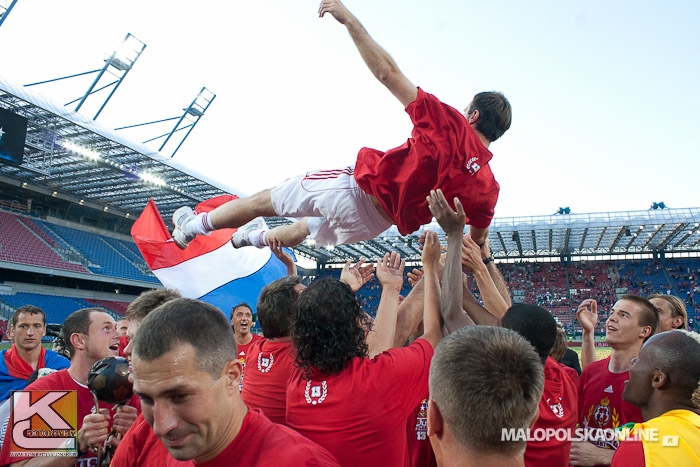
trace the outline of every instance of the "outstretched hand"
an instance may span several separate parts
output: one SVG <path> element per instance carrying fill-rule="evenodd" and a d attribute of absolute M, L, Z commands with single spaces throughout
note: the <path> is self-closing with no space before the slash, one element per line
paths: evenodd
<path fill-rule="evenodd" d="M 479 246 L 475 243 L 470 234 L 465 234 L 462 241 L 461 262 L 463 271 L 473 273 L 477 272 L 480 268 L 484 266 L 483 262 L 482 251 Z"/>
<path fill-rule="evenodd" d="M 320 3 L 319 9 L 319 17 L 323 17 L 326 13 L 330 13 L 338 22 L 342 24 L 346 24 L 353 16 L 352 14 L 345 6 L 340 0 L 325 0 Z"/>
<path fill-rule="evenodd" d="M 392 287 L 402 289 L 404 281 L 403 276 L 405 262 L 397 252 L 391 252 L 390 254 L 386 253 L 383 259 L 377 262 L 376 271 L 376 275 L 383 288 Z"/>
<path fill-rule="evenodd" d="M 430 195 L 426 198 L 431 212 L 446 234 L 451 235 L 461 235 L 464 229 L 466 216 L 462 205 L 458 198 L 454 197 L 454 202 L 456 210 L 454 212 L 449 205 L 442 191 L 440 189 L 436 190 L 431 190 Z"/>
<path fill-rule="evenodd" d="M 296 265 L 291 255 L 285 251 L 283 249 L 282 243 L 278 240 L 274 240 L 271 246 L 269 246 L 273 254 L 284 264 L 287 269 L 287 275 L 289 276 L 296 275 L 297 272 Z"/>
<path fill-rule="evenodd" d="M 438 271 L 441 253 L 441 245 L 439 241 L 437 233 L 432 231 L 425 231 L 425 241 L 422 253 L 422 261 L 425 269 L 429 269 L 432 271 Z"/>
<path fill-rule="evenodd" d="M 411 286 L 411 287 L 415 287 L 422 278 L 424 274 L 422 270 L 422 269 L 415 268 L 413 269 L 407 273 L 407 277 L 408 281 Z"/>
<path fill-rule="evenodd" d="M 576 312 L 576 316 L 584 331 L 591 332 L 595 330 L 595 326 L 598 321 L 598 312 L 596 299 L 585 299 L 579 306 Z"/>
<path fill-rule="evenodd" d="M 375 268 L 373 264 L 369 264 L 365 265 L 365 260 L 363 259 L 353 265 L 350 260 L 346 262 L 341 272 L 340 280 L 348 284 L 355 293 L 366 283 L 374 277 Z"/>

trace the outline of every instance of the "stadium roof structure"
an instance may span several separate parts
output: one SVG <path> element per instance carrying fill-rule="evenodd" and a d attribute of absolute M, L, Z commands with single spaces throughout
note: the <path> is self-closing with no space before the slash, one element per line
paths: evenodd
<path fill-rule="evenodd" d="M 94 205 L 93 207 L 128 217 L 136 217 L 152 197 L 165 218 L 169 218 L 173 211 L 182 205 L 193 205 L 202 200 L 228 193 L 226 188 L 200 175 L 192 175 L 175 162 L 146 146 L 126 139 L 114 130 L 108 129 L 80 113 L 73 111 L 0 76 L 0 106 L 28 119 L 28 124 L 23 163 L 19 165 L 0 164 L 0 180 L 32 190 L 48 193 L 55 197 Z"/>
<path fill-rule="evenodd" d="M 94 208 L 109 214 L 135 219 L 152 197 L 167 222 L 174 210 L 183 205 L 193 205 L 206 199 L 233 192 L 230 188 L 192 172 L 154 150 L 124 138 L 120 134 L 19 85 L 0 77 L 0 106 L 29 119 L 23 162 L 18 165 L 0 163 L 0 182 Z M 686 253 L 696 255 L 700 250 L 700 208 L 666 209 L 655 210 L 501 218 L 494 219 L 488 236 L 495 258 L 505 260 L 535 259 L 547 257 L 564 259 L 580 256 Z M 342 245 L 331 248 L 317 247 L 309 241 L 295 248 L 296 253 L 321 265 L 338 264 L 363 258 L 375 260 L 388 252 L 397 251 L 409 261 L 419 261 L 421 253 L 418 240 L 423 229 L 442 231 L 434 221 L 412 235 L 402 237 L 394 226 L 375 239 L 351 245 Z M 291 223 L 287 218 L 265 219 L 270 226 Z"/>

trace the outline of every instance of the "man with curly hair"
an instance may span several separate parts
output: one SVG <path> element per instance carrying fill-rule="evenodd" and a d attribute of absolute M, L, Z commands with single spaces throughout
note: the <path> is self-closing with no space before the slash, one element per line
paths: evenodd
<path fill-rule="evenodd" d="M 700 465 L 700 416 L 698 412 L 700 405 L 700 334 L 681 330 L 672 330 L 655 335 L 644 345 L 630 371 L 630 378 L 623 393 L 623 400 L 640 407 L 645 422 L 627 425 L 622 434 L 623 440 L 612 459 L 612 466 L 671 466 L 676 467 Z"/>
<path fill-rule="evenodd" d="M 348 285 L 335 279 L 321 279 L 312 283 L 298 299 L 292 338 L 298 353 L 297 364 L 289 379 L 287 390 L 287 425 L 326 448 L 345 466 L 382 466 L 390 459 L 393 465 L 406 465 L 408 461 L 408 440 L 404 428 L 409 417 L 425 396 L 430 362 L 435 348 L 441 337 L 439 310 L 440 289 L 437 272 L 440 255 L 440 246 L 436 232 L 427 232 L 423 254 L 425 291 L 424 334 L 407 347 L 391 348 L 370 359 L 366 337 L 371 322 Z M 392 282 L 383 287 L 382 298 L 385 302 L 384 317 L 377 316 L 376 324 L 390 330 L 395 327 L 400 286 Z"/>

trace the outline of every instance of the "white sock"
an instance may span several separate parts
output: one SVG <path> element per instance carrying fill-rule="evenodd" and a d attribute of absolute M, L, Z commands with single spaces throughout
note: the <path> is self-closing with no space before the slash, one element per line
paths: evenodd
<path fill-rule="evenodd" d="M 207 211 L 196 215 L 196 217 L 186 223 L 183 227 L 183 231 L 188 235 L 207 235 L 216 229 L 211 225 Z"/>
<path fill-rule="evenodd" d="M 254 246 L 258 248 L 263 248 L 267 246 L 266 237 L 267 229 L 257 229 L 250 232 L 248 236 L 249 242 Z"/>

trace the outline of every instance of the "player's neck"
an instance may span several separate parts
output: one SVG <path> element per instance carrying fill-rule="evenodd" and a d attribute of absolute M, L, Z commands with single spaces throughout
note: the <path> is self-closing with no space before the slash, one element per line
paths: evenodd
<path fill-rule="evenodd" d="M 248 333 L 244 334 L 235 333 L 234 335 L 237 345 L 244 345 L 249 344 L 252 340 L 252 335 L 249 331 Z"/>
<path fill-rule="evenodd" d="M 477 130 L 472 126 L 472 128 L 474 128 L 475 133 L 484 147 L 488 149 L 490 145 L 491 141 L 486 138 L 482 133 Z"/>
<path fill-rule="evenodd" d="M 85 360 L 80 354 L 76 354 L 71 360 L 71 363 L 68 372 L 74 381 L 84 386 L 87 386 L 87 381 L 89 372 L 91 368 L 95 361 L 90 362 Z"/>
<path fill-rule="evenodd" d="M 623 346 L 617 346 L 613 348 L 608 366 L 609 371 L 613 373 L 622 373 L 627 371 L 631 368 L 633 359 L 638 357 L 641 345 L 636 344 L 635 345 Z"/>
<path fill-rule="evenodd" d="M 38 364 L 39 359 L 42 348 L 40 345 L 33 349 L 28 351 L 19 347 L 15 345 L 15 349 L 19 357 L 30 365 L 34 369 L 36 369 Z"/>

